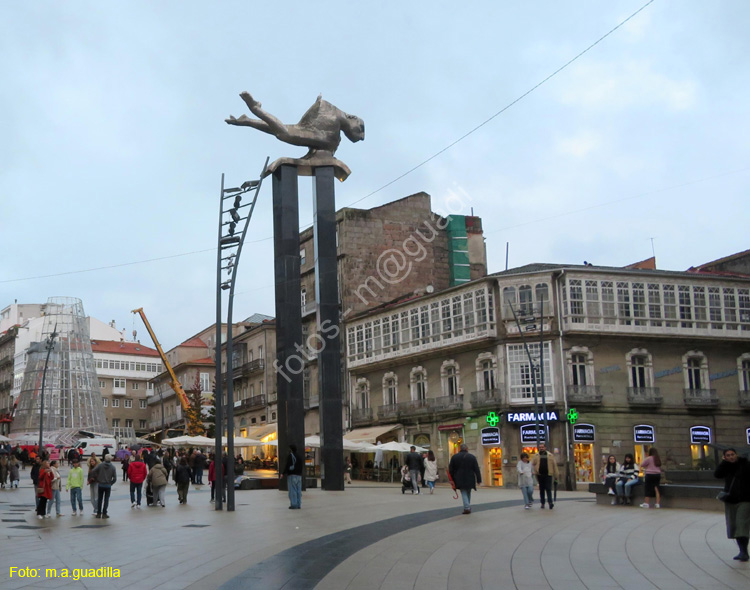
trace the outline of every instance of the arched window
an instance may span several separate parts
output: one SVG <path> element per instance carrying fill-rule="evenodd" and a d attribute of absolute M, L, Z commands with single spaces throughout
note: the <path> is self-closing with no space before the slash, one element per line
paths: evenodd
<path fill-rule="evenodd" d="M 519 306 L 521 315 L 533 315 L 533 298 L 532 289 L 530 285 L 526 285 L 519 287 Z"/>
<path fill-rule="evenodd" d="M 689 351 L 683 358 L 683 369 L 685 376 L 685 388 L 692 391 L 710 389 L 708 371 L 708 365 L 706 356 L 701 351 Z"/>
<path fill-rule="evenodd" d="M 441 378 L 443 389 L 443 395 L 453 397 L 459 395 L 459 365 L 453 360 L 442 362 L 441 371 Z"/>
<path fill-rule="evenodd" d="M 626 356 L 629 378 L 630 387 L 637 389 L 649 388 L 653 386 L 653 373 L 652 358 L 646 349 L 632 349 Z"/>
<path fill-rule="evenodd" d="M 489 352 L 479 353 L 475 363 L 476 383 L 477 391 L 490 391 L 496 389 L 497 361 L 496 356 Z"/>
<path fill-rule="evenodd" d="M 359 409 L 365 409 L 370 407 L 370 388 L 369 381 L 365 378 L 359 378 L 356 383 L 356 399 Z"/>
<path fill-rule="evenodd" d="M 383 406 L 395 406 L 398 402 L 398 379 L 396 374 L 392 372 L 384 374 L 383 381 Z"/>
<path fill-rule="evenodd" d="M 427 384 L 426 371 L 421 367 L 415 367 L 411 372 L 410 376 L 411 388 L 411 395 L 412 401 L 422 401 L 426 399 L 427 393 Z"/>
<path fill-rule="evenodd" d="M 305 310 L 307 297 L 307 293 L 305 288 L 301 288 L 301 306 L 303 313 Z"/>
<path fill-rule="evenodd" d="M 567 388 L 568 393 L 575 395 L 587 395 L 594 394 L 595 378 L 593 353 L 586 347 L 574 346 L 566 352 L 567 376 L 568 385 Z"/>
<path fill-rule="evenodd" d="M 539 309 L 541 310 L 541 315 L 544 315 L 546 311 L 550 309 L 549 302 L 549 286 L 545 283 L 540 283 L 535 286 L 535 292 L 536 300 L 539 305 Z"/>
<path fill-rule="evenodd" d="M 750 353 L 745 353 L 738 358 L 737 362 L 737 366 L 739 381 L 739 390 L 743 392 L 750 392 Z"/>

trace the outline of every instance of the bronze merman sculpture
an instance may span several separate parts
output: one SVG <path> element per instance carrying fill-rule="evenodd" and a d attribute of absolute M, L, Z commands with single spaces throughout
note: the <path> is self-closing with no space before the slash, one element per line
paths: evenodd
<path fill-rule="evenodd" d="M 364 139 L 364 121 L 356 116 L 347 114 L 337 107 L 318 96 L 314 104 L 310 107 L 297 124 L 286 125 L 274 116 L 262 109 L 262 105 L 246 91 L 239 94 L 249 109 L 259 119 L 253 119 L 243 115 L 238 118 L 231 116 L 225 120 L 227 124 L 251 127 L 272 135 L 284 142 L 294 145 L 308 147 L 308 153 L 300 159 L 283 158 L 275 161 L 268 169 L 268 173 L 272 173 L 278 166 L 285 163 L 297 165 L 300 169 L 300 174 L 307 175 L 313 167 L 329 165 L 337 168 L 337 177 L 342 180 L 351 173 L 346 165 L 333 157 L 341 141 L 341 131 L 353 143 Z"/>

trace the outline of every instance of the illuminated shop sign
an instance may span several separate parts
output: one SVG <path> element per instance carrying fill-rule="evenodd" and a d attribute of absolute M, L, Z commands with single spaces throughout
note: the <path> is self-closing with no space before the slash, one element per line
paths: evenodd
<path fill-rule="evenodd" d="M 537 414 L 533 412 L 509 412 L 507 415 L 507 422 L 512 423 L 530 423 L 538 421 L 543 423 L 545 414 L 541 412 Z M 546 413 L 546 418 L 547 422 L 555 422 L 559 420 L 559 417 L 557 411 L 550 411 Z"/>
<path fill-rule="evenodd" d="M 521 441 L 523 445 L 537 445 L 537 431 L 536 424 L 529 424 L 520 427 Z M 547 439 L 545 428 L 543 424 L 539 424 L 539 441 L 543 442 Z"/>
<path fill-rule="evenodd" d="M 645 425 L 638 425 L 634 427 L 634 443 L 655 443 L 655 431 L 653 426 Z"/>
<path fill-rule="evenodd" d="M 500 431 L 498 427 L 488 427 L 481 430 L 481 444 L 484 446 L 493 446 L 500 445 L 501 442 L 500 437 Z"/>
<path fill-rule="evenodd" d="M 746 431 L 747 444 L 750 445 L 750 429 L 749 427 Z"/>
<path fill-rule="evenodd" d="M 711 428 L 704 426 L 695 426 L 690 428 L 691 444 L 707 444 L 711 443 Z"/>
<path fill-rule="evenodd" d="M 595 426 L 588 424 L 577 424 L 573 426 L 573 432 L 574 442 L 579 443 L 590 443 L 595 441 Z"/>

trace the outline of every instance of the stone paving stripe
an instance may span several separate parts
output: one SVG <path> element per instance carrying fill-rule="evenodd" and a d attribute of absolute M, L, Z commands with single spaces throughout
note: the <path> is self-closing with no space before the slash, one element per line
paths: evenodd
<path fill-rule="evenodd" d="M 400 516 L 348 529 L 297 545 L 279 553 L 253 566 L 240 575 L 222 585 L 219 590 L 239 590 L 247 587 L 244 582 L 247 577 L 259 579 L 263 590 L 283 589 L 293 588 L 287 585 L 295 578 L 303 579 L 312 584 L 306 588 L 312 588 L 337 566 L 353 554 L 381 540 L 404 531 L 441 520 L 455 517 L 460 515 L 456 507 L 433 510 Z M 471 514 L 519 505 L 521 500 L 507 500 L 474 505 Z M 401 583 L 396 579 L 389 582 L 389 585 Z"/>

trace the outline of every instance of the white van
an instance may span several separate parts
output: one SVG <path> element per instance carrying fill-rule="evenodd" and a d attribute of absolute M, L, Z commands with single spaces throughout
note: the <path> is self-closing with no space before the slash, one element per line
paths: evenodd
<path fill-rule="evenodd" d="M 115 454 L 118 449 L 118 444 L 115 438 L 98 437 L 96 438 L 84 438 L 79 440 L 74 447 L 79 453 L 84 460 L 91 455 L 92 452 L 96 454 L 101 459 L 105 450 L 114 457 Z"/>

